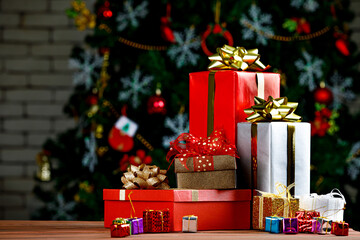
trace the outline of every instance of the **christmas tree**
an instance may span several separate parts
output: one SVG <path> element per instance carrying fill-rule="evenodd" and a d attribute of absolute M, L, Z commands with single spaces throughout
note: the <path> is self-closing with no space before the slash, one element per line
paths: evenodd
<path fill-rule="evenodd" d="M 232 0 L 194 1 L 98 0 L 94 6 L 87 6 L 82 0 L 74 0 L 66 13 L 80 30 L 93 29 L 92 33 L 85 38 L 86 48 L 74 47 L 68 66 L 77 70 L 73 77 L 75 87 L 64 111 L 78 122 L 76 128 L 68 130 L 55 139 L 46 141 L 38 160 L 41 167 L 47 169 L 45 178 L 39 173 L 39 183 L 33 191 L 47 206 L 37 212 L 34 219 L 63 219 L 100 220 L 103 216 L 102 189 L 107 188 L 122 188 L 121 177 L 129 165 L 153 164 L 167 170 L 169 163 L 164 159 L 170 142 L 183 132 L 188 132 L 188 76 L 190 72 L 205 71 L 210 62 L 207 57 L 216 52 L 216 48 L 225 44 L 244 47 L 248 49 L 258 48 L 261 55 L 261 61 L 272 66 L 271 71 L 281 73 L 281 96 L 287 96 L 289 100 L 299 102 L 297 113 L 302 116 L 304 121 L 312 124 L 311 184 L 312 192 L 323 194 L 337 188 L 344 192 L 348 203 L 345 218 L 355 230 L 360 227 L 359 219 L 354 217 L 359 211 L 359 194 L 350 194 L 359 190 L 360 166 L 360 140 L 359 111 L 351 105 L 360 92 L 357 67 L 360 59 L 355 44 L 350 41 L 351 32 L 347 24 L 355 17 L 349 8 L 349 1 L 292 0 L 282 4 L 275 1 Z M 45 191 L 41 181 L 49 180 L 49 162 L 51 166 L 51 179 L 54 187 Z M 168 175 L 171 187 L 176 187 L 171 167 Z"/>

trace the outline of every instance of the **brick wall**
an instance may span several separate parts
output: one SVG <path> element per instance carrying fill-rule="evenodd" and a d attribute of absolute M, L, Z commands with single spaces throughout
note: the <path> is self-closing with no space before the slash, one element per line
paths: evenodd
<path fill-rule="evenodd" d="M 62 112 L 62 108 L 72 90 L 71 73 L 68 68 L 68 56 L 73 45 L 82 43 L 86 32 L 78 32 L 73 26 L 72 21 L 65 16 L 64 10 L 69 7 L 70 0 L 0 0 L 0 219 L 28 219 L 31 211 L 40 205 L 31 192 L 34 185 L 33 176 L 36 170 L 35 157 L 45 139 L 74 125 L 73 120 L 65 117 Z M 352 0 L 352 9 L 357 10 L 357 17 L 350 27 L 354 30 L 353 39 L 360 47 L 360 0 Z M 88 1 L 88 7 L 92 3 Z"/>
<path fill-rule="evenodd" d="M 32 193 L 34 182 L 33 177 L 37 167 L 35 159 L 37 153 L 41 150 L 41 146 L 46 138 L 54 136 L 58 133 L 74 125 L 74 121 L 64 116 L 62 109 L 72 90 L 72 73 L 68 68 L 68 57 L 72 47 L 76 44 L 82 44 L 86 32 L 79 32 L 73 25 L 72 20 L 68 19 L 64 12 L 70 5 L 71 0 L 0 0 L 0 219 L 28 219 L 32 210 L 38 207 L 41 203 L 36 200 Z"/>

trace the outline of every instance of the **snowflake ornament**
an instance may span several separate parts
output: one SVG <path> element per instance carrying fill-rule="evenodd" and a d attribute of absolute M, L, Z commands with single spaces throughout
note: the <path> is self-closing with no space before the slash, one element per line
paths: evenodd
<path fill-rule="evenodd" d="M 154 78 L 155 77 L 146 75 L 141 79 L 142 72 L 138 69 L 136 69 L 130 77 L 121 78 L 120 80 L 123 85 L 124 90 L 120 91 L 118 99 L 121 101 L 128 101 L 131 96 L 131 103 L 132 107 L 136 109 L 140 104 L 139 95 L 142 94 L 149 94 L 150 92 L 149 88 L 148 88 L 151 82 L 152 82 Z"/>
<path fill-rule="evenodd" d="M 99 162 L 98 161 L 96 151 L 96 141 L 94 132 L 92 132 L 90 136 L 91 137 L 85 137 L 85 144 L 86 152 L 83 157 L 82 161 L 82 165 L 89 168 L 90 172 L 94 172 L 95 165 Z"/>
<path fill-rule="evenodd" d="M 291 6 L 296 8 L 299 9 L 302 7 L 308 12 L 314 12 L 319 6 L 318 2 L 314 0 L 291 0 L 290 6 L 291 4 Z"/>
<path fill-rule="evenodd" d="M 356 142 L 353 146 L 349 154 L 350 164 L 349 162 L 348 169 L 348 173 L 350 177 L 352 180 L 356 180 L 359 175 L 360 171 L 360 142 Z"/>
<path fill-rule="evenodd" d="M 137 28 L 139 24 L 138 19 L 139 18 L 143 18 L 148 14 L 148 10 L 147 9 L 148 3 L 147 1 L 143 1 L 142 3 L 135 7 L 133 5 L 133 0 L 127 0 L 125 1 L 124 2 L 124 12 L 119 13 L 116 20 L 119 24 L 117 28 L 119 32 L 120 31 L 123 31 L 129 24 L 133 27 Z"/>
<path fill-rule="evenodd" d="M 94 70 L 101 67 L 104 59 L 97 54 L 93 55 L 88 51 L 83 52 L 80 56 L 83 60 L 71 58 L 69 61 L 69 68 L 72 69 L 77 69 L 78 71 L 74 73 L 73 77 L 73 81 L 75 85 L 85 85 L 86 89 L 90 89 L 93 84 L 93 80 L 92 79 L 93 77 L 97 78 L 99 77 L 99 73 L 98 73 Z"/>
<path fill-rule="evenodd" d="M 301 71 L 301 73 L 299 77 L 299 81 L 300 85 L 307 86 L 308 86 L 309 90 L 311 91 L 315 89 L 316 87 L 316 82 L 315 78 L 320 79 L 323 75 L 322 69 L 321 68 L 323 64 L 323 60 L 320 59 L 316 57 L 313 58 L 308 52 L 304 51 L 303 52 L 303 56 L 305 60 L 299 59 L 295 61 L 295 65 L 297 69 L 297 70 Z"/>
<path fill-rule="evenodd" d="M 200 38 L 195 36 L 195 30 L 192 26 L 184 31 L 184 33 L 176 32 L 174 32 L 174 35 L 176 43 L 170 47 L 167 53 L 171 60 L 176 61 L 176 64 L 177 68 L 181 68 L 182 66 L 191 64 L 192 66 L 196 65 L 199 58 L 199 54 L 194 53 L 193 50 L 198 50 L 201 44 Z"/>
<path fill-rule="evenodd" d="M 330 81 L 331 85 L 327 87 L 329 87 L 333 94 L 333 106 L 336 110 L 340 108 L 342 103 L 345 103 L 355 98 L 355 94 L 350 90 L 348 89 L 352 87 L 353 79 L 349 77 L 348 78 L 344 78 L 336 72 L 335 72 L 333 76 L 330 79 Z"/>
<path fill-rule="evenodd" d="M 261 44 L 266 46 L 267 44 L 267 39 L 264 35 L 259 33 L 262 32 L 268 35 L 274 35 L 274 33 L 271 27 L 270 26 L 272 23 L 272 17 L 270 14 L 266 14 L 262 13 L 260 8 L 254 4 L 250 7 L 248 14 L 249 12 L 250 20 L 244 13 L 240 19 L 240 24 L 245 27 L 242 31 L 243 37 L 246 40 L 250 40 L 254 38 L 256 33 L 256 43 Z M 253 28 L 248 28 L 249 23 Z"/>
<path fill-rule="evenodd" d="M 75 201 L 65 202 L 64 197 L 61 193 L 58 193 L 54 202 L 49 203 L 47 207 L 50 211 L 55 211 L 55 213 L 56 214 L 52 215 L 52 220 L 75 220 L 76 216 L 74 215 L 69 214 L 69 212 L 73 211 L 76 205 L 76 203 Z"/>
<path fill-rule="evenodd" d="M 170 146 L 170 142 L 174 140 L 182 133 L 188 132 L 189 131 L 188 116 L 187 114 L 178 114 L 172 119 L 171 120 L 168 116 L 165 120 L 165 127 L 171 130 L 172 130 L 173 134 L 170 136 L 164 136 L 163 139 L 163 146 L 166 148 Z"/>

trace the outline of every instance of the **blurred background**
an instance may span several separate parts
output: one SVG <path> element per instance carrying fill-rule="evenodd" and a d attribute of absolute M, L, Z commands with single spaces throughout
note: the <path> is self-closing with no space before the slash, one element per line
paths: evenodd
<path fill-rule="evenodd" d="M 120 179 L 129 164 L 151 163 L 166 169 L 168 165 L 165 159 L 169 141 L 188 129 L 188 72 L 206 71 L 209 62 L 207 56 L 224 44 L 259 49 L 262 62 L 272 66 L 271 71 L 280 73 L 282 85 L 281 95 L 299 103 L 298 114 L 312 124 L 312 193 L 325 194 L 338 187 L 346 197 L 347 203 L 345 218 L 355 230 L 360 228 L 360 219 L 354 215 L 359 212 L 360 130 L 359 122 L 360 90 L 359 72 L 360 20 L 360 0 L 290 0 L 284 6 L 275 1 L 189 1 L 146 1 L 90 0 L 86 1 L 48 0 L 0 0 L 0 219 L 24 219 L 101 220 L 103 215 L 102 189 L 122 187 Z M 175 187 L 173 177 L 170 173 L 170 185 Z M 124 115 L 125 122 L 115 124 Z M 131 133 L 131 128 L 137 128 L 136 134 Z"/>

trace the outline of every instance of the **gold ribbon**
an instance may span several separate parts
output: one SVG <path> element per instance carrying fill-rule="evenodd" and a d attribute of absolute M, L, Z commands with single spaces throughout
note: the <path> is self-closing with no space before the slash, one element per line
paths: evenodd
<path fill-rule="evenodd" d="M 269 96 L 268 100 L 257 97 L 254 98 L 255 105 L 243 111 L 249 116 L 245 119 L 250 122 L 262 122 L 277 121 L 296 122 L 300 122 L 302 119 L 302 117 L 294 113 L 298 105 L 298 102 L 288 102 L 287 97 L 282 97 L 274 99 L 273 97 Z"/>
<path fill-rule="evenodd" d="M 210 136 L 214 129 L 214 107 L 215 89 L 215 72 L 210 72 L 208 78 L 208 97 L 207 116 L 207 136 Z"/>
<path fill-rule="evenodd" d="M 265 66 L 260 60 L 260 56 L 258 53 L 258 49 L 253 49 L 247 50 L 243 47 L 233 47 L 225 44 L 222 48 L 217 48 L 217 53 L 213 55 L 208 57 L 211 62 L 209 66 L 208 65 L 208 70 L 239 70 L 246 71 L 244 70 L 262 71 L 266 70 L 270 68 L 270 66 Z"/>
<path fill-rule="evenodd" d="M 291 185 L 290 184 L 295 182 L 295 126 L 292 124 L 288 124 L 287 127 L 287 185 Z M 289 192 L 290 195 L 294 195 L 294 188 L 292 188 Z"/>
<path fill-rule="evenodd" d="M 165 170 L 160 170 L 160 168 L 155 165 L 151 166 L 142 163 L 139 167 L 132 165 L 128 168 L 128 171 L 123 174 L 121 180 L 124 185 L 123 187 L 126 189 L 168 189 L 170 188 L 168 184 L 167 176 L 165 174 L 168 172 Z"/>
<path fill-rule="evenodd" d="M 129 201 L 130 203 L 132 208 L 132 211 L 131 210 L 130 213 L 130 217 L 133 218 L 132 213 L 133 210 L 134 214 L 135 217 L 136 215 L 135 211 L 130 195 L 134 192 L 131 191 L 128 195 Z"/>

